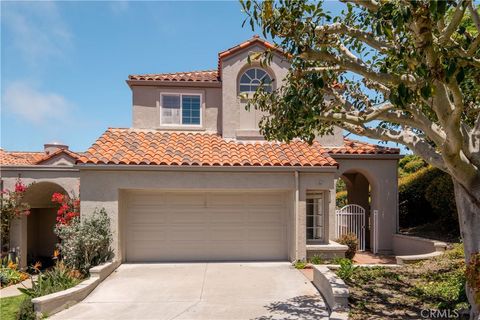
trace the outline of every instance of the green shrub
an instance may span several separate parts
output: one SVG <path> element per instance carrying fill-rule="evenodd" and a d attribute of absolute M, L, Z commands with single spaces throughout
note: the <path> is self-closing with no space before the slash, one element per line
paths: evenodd
<path fill-rule="evenodd" d="M 315 265 L 322 264 L 324 263 L 324 259 L 322 255 L 315 255 L 310 258 L 310 263 L 314 264 Z"/>
<path fill-rule="evenodd" d="M 357 268 L 358 267 L 354 266 L 352 261 L 348 259 L 342 259 L 340 262 L 340 266 L 338 270 L 337 269 L 337 274 L 342 280 L 346 281 L 350 280 L 352 276 Z"/>
<path fill-rule="evenodd" d="M 430 204 L 435 215 L 440 219 L 446 221 L 450 221 L 454 223 L 458 223 L 458 219 L 453 185 L 451 177 L 446 174 L 442 173 L 432 180 L 430 184 L 425 191 L 425 198 Z"/>
<path fill-rule="evenodd" d="M 298 260 L 294 262 L 294 267 L 297 269 L 305 269 L 305 268 L 307 265 L 306 261 L 300 260 Z"/>
<path fill-rule="evenodd" d="M 428 166 L 426 162 L 421 158 L 415 155 L 406 155 L 406 156 L 402 158 L 399 162 L 399 175 L 402 177 L 409 174 L 413 173 L 419 170 L 424 167 Z"/>
<path fill-rule="evenodd" d="M 20 305 L 16 320 L 36 320 L 36 316 L 34 310 L 33 304 L 31 298 L 25 298 Z"/>
<path fill-rule="evenodd" d="M 55 228 L 55 232 L 61 241 L 59 247 L 63 262 L 69 267 L 80 271 L 86 275 L 89 269 L 94 266 L 98 265 L 113 258 L 113 252 L 111 248 L 112 238 L 112 234 L 110 228 L 110 220 L 105 209 L 96 210 L 92 215 L 85 217 L 81 222 L 79 218 L 74 218 L 69 225 L 59 225 Z"/>
<path fill-rule="evenodd" d="M 330 261 L 330 263 L 335 265 L 339 265 L 342 260 L 350 260 L 344 257 L 340 257 L 336 256 Z"/>
<path fill-rule="evenodd" d="M 431 223 L 440 219 L 445 220 L 450 227 L 458 229 L 456 223 L 456 218 L 457 214 L 455 200 L 453 196 L 453 185 L 450 178 L 447 174 L 436 168 L 430 167 L 426 167 L 399 179 L 399 219 L 400 227 L 405 228 L 422 225 L 422 224 Z"/>
<path fill-rule="evenodd" d="M 358 240 L 356 235 L 352 233 L 342 235 L 337 241 L 339 243 L 348 246 L 348 250 L 345 253 L 345 257 L 352 260 L 356 253 L 358 245 Z"/>
<path fill-rule="evenodd" d="M 80 280 L 77 276 L 73 270 L 67 267 L 61 262 L 59 262 L 51 269 L 39 274 L 36 280 L 32 280 L 32 288 L 18 288 L 21 292 L 27 295 L 32 298 L 34 298 L 42 296 L 60 291 L 70 288 L 78 284 Z"/>

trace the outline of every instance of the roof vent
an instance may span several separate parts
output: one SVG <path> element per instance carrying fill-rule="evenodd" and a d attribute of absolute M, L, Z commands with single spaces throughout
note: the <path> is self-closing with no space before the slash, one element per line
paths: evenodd
<path fill-rule="evenodd" d="M 69 146 L 56 142 L 52 142 L 50 143 L 44 144 L 44 153 L 48 155 L 57 151 L 58 150 L 68 150 L 69 148 Z"/>

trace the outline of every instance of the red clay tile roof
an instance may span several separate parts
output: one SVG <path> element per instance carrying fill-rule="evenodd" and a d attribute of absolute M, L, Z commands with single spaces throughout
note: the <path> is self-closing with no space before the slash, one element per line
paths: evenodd
<path fill-rule="evenodd" d="M 42 158 L 35 162 L 35 164 L 39 164 L 52 158 L 59 154 L 64 153 L 74 159 L 78 159 L 80 157 L 81 153 L 77 153 L 69 150 L 67 149 L 59 149 L 49 154 L 44 154 L 44 156 Z"/>
<path fill-rule="evenodd" d="M 0 165 L 34 165 L 38 161 L 44 157 L 44 152 L 19 152 L 13 151 L 11 152 L 0 149 Z"/>
<path fill-rule="evenodd" d="M 129 75 L 129 80 L 159 81 L 172 82 L 219 82 L 217 70 L 206 70 L 204 71 L 178 72 L 174 73 L 155 74 L 133 75 Z"/>
<path fill-rule="evenodd" d="M 260 44 L 264 46 L 268 49 L 273 50 L 283 55 L 286 53 L 273 44 L 265 40 L 260 38 L 258 35 L 254 35 L 253 37 L 235 46 L 223 51 L 218 54 L 218 74 L 221 78 L 221 72 L 222 68 L 221 61 L 224 58 L 234 54 L 239 51 L 251 46 L 255 44 Z"/>
<path fill-rule="evenodd" d="M 355 140 L 352 140 L 344 138 L 344 145 L 341 147 L 328 148 L 327 152 L 333 155 L 347 154 L 352 155 L 359 154 L 357 155 L 374 154 L 400 154 L 400 148 L 394 148 L 386 147 L 368 143 Z"/>
<path fill-rule="evenodd" d="M 241 166 L 337 166 L 337 164 L 316 141 L 312 146 L 300 141 L 294 141 L 290 143 L 264 142 L 242 142 L 224 139 L 216 134 L 171 132 L 153 131 L 109 128 L 80 158 L 77 163 L 103 164 L 164 165 Z"/>

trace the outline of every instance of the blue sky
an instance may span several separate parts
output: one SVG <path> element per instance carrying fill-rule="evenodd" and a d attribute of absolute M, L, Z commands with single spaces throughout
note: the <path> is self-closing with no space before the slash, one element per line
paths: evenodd
<path fill-rule="evenodd" d="M 95 2 L 91 1 L 55 2 L 1 2 L 1 147 L 7 150 L 41 150 L 44 143 L 55 141 L 68 144 L 73 151 L 84 151 L 109 127 L 131 127 L 131 92 L 125 82 L 129 74 L 142 73 L 156 73 L 213 69 L 217 68 L 217 53 L 251 37 L 253 33 L 248 27 L 241 27 L 244 16 L 237 1 L 207 2 L 137 2 L 115 1 Z M 327 6 L 338 12 L 341 4 L 328 1 Z"/>

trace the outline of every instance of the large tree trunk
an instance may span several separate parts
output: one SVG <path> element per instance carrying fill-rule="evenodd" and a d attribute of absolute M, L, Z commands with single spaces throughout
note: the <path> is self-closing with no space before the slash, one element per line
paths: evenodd
<path fill-rule="evenodd" d="M 480 251 L 480 186 L 467 190 L 457 181 L 453 179 L 456 203 L 457 207 L 461 234 L 464 245 L 465 257 L 467 265 L 470 262 L 472 254 L 479 253 Z M 480 319 L 480 303 L 476 302 L 474 297 L 475 291 L 467 284 L 466 289 L 468 299 L 471 305 L 470 319 Z M 478 294 L 480 294 L 480 288 L 475 288 Z"/>

